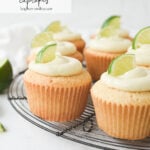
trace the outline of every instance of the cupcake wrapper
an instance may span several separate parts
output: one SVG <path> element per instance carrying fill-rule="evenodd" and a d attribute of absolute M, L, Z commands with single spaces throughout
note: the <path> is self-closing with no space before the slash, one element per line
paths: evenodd
<path fill-rule="evenodd" d="M 83 112 L 85 108 L 87 102 L 87 98 L 90 86 L 90 84 L 88 83 L 77 87 L 73 87 L 67 88 L 60 86 L 52 86 L 54 87 L 46 86 L 42 86 L 29 83 L 25 81 L 25 84 L 26 92 L 28 96 L 28 101 L 31 112 L 37 116 L 43 119 L 51 121 L 57 121 L 61 122 L 73 120 L 79 117 Z"/>
<path fill-rule="evenodd" d="M 121 105 L 109 102 L 107 102 L 97 98 L 98 97 L 93 96 L 93 101 L 95 108 L 97 122 L 99 127 L 109 135 L 114 137 L 124 139 L 135 140 L 142 139 L 149 136 L 150 134 L 150 106 L 148 105 Z"/>
<path fill-rule="evenodd" d="M 121 54 L 112 54 L 102 53 L 102 55 L 99 54 L 99 55 L 94 54 L 89 52 L 90 50 L 89 51 L 85 50 L 85 54 L 84 52 L 86 62 L 87 64 L 87 68 L 92 77 L 93 80 L 95 81 L 99 79 L 101 74 L 107 70 L 110 63 L 114 58 L 120 55 Z"/>

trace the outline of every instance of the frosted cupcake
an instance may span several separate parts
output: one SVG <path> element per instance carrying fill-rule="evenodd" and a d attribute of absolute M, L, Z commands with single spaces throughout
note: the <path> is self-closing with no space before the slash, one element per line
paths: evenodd
<path fill-rule="evenodd" d="M 130 46 L 131 45 L 131 41 L 128 34 L 120 27 L 120 16 L 111 16 L 104 22 L 101 28 L 95 38 L 91 39 L 89 46 L 86 48 L 84 52 L 85 58 L 87 65 L 88 70 L 90 73 L 94 81 L 99 79 L 100 75 L 107 70 L 108 66 L 113 59 L 122 54 L 125 53 Z"/>
<path fill-rule="evenodd" d="M 72 42 L 76 47 L 78 51 L 83 52 L 83 50 L 85 46 L 85 41 L 84 41 L 79 33 L 72 32 L 67 26 L 62 26 L 60 22 L 59 21 L 55 21 L 51 23 L 45 30 L 47 32 L 52 32 L 53 34 L 53 36 L 54 40 L 61 41 L 65 41 Z"/>
<path fill-rule="evenodd" d="M 107 72 L 103 73 L 100 80 L 95 83 L 91 90 L 91 94 L 96 114 L 96 117 L 99 128 L 106 132 L 109 135 L 116 138 L 134 140 L 142 139 L 150 136 L 150 80 L 150 70 L 143 68 L 137 67 L 130 70 L 121 75 L 117 76 L 112 75 Z M 123 61 L 122 64 L 125 65 Z"/>
<path fill-rule="evenodd" d="M 42 47 L 32 48 L 30 53 L 27 59 L 27 61 L 28 63 L 33 60 L 35 59 L 37 53 L 43 48 L 48 45 L 53 43 L 57 43 L 56 52 L 57 53 L 59 53 L 64 56 L 72 57 L 78 59 L 81 63 L 83 60 L 83 55 L 78 51 L 77 50 L 75 46 L 73 46 L 75 45 L 69 42 L 65 42 L 61 41 L 61 42 L 52 41 L 47 43 L 46 42 L 45 46 Z"/>
<path fill-rule="evenodd" d="M 52 53 L 52 48 L 50 48 L 51 56 L 47 57 L 46 53 L 50 53 L 47 50 L 43 52 L 42 57 L 39 53 L 36 58 L 36 61 L 32 61 L 29 65 L 29 69 L 25 72 L 24 77 L 24 82 L 28 101 L 31 112 L 37 116 L 45 120 L 62 122 L 67 121 L 73 120 L 79 117 L 83 112 L 85 108 L 90 87 L 91 83 L 91 78 L 88 72 L 82 68 L 81 63 L 76 59 L 69 57 L 59 55 L 55 56 L 54 52 Z"/>
<path fill-rule="evenodd" d="M 99 79 L 101 74 L 106 71 L 111 61 L 118 56 L 126 52 L 128 48 L 131 44 L 131 41 L 127 39 L 122 38 L 117 36 L 111 36 L 107 37 L 98 37 L 91 40 L 88 47 L 85 49 L 84 53 L 85 59 L 87 66 L 87 68 L 92 77 L 92 78 L 94 81 Z"/>

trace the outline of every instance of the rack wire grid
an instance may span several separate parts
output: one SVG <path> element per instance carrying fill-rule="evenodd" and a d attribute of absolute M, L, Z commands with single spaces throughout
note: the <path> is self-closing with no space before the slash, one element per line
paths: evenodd
<path fill-rule="evenodd" d="M 133 150 L 137 149 L 144 150 L 150 150 L 150 137 L 143 140 L 133 141 L 116 139 L 109 136 L 99 129 L 96 123 L 96 121 L 94 109 L 90 99 L 86 107 L 84 112 L 79 119 L 77 119 L 73 121 L 62 123 L 45 121 L 34 115 L 30 112 L 29 107 L 27 101 L 26 94 L 24 89 L 23 80 L 22 78 L 25 71 L 25 70 L 21 72 L 20 72 L 13 80 L 9 88 L 8 93 L 8 99 L 12 107 L 24 118 L 33 124 L 46 131 L 54 134 L 59 137 L 62 137 L 69 140 L 83 144 L 100 149 L 114 150 L 124 150 L 128 149 L 128 150 L 132 149 Z"/>

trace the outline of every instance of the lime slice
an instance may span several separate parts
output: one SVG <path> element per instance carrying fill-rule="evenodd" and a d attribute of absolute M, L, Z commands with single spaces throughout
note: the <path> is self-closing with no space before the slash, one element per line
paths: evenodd
<path fill-rule="evenodd" d="M 1 133 L 6 131 L 6 130 L 2 123 L 0 123 L 0 131 Z"/>
<path fill-rule="evenodd" d="M 61 22 L 59 21 L 55 21 L 53 22 L 49 25 L 48 26 L 45 30 L 47 32 L 54 32 L 55 33 L 63 31 L 62 30 Z"/>
<path fill-rule="evenodd" d="M 150 26 L 146 27 L 140 30 L 136 35 L 133 40 L 132 44 L 132 48 L 134 49 L 138 48 L 143 44 L 150 44 Z"/>
<path fill-rule="evenodd" d="M 116 33 L 116 29 L 110 26 L 108 26 L 106 27 L 102 29 L 101 28 L 100 35 L 102 37 L 107 37 L 114 36 Z"/>
<path fill-rule="evenodd" d="M 43 50 L 39 51 L 39 52 L 36 56 L 35 62 L 38 63 L 46 63 L 52 61 L 54 58 L 55 60 L 55 53 L 57 44 L 55 43 L 47 45 L 43 48 L 41 49 Z"/>
<path fill-rule="evenodd" d="M 12 67 L 8 59 L 1 59 L 0 62 L 0 91 L 1 93 L 4 89 L 8 87 L 12 80 L 13 76 Z"/>
<path fill-rule="evenodd" d="M 112 16 L 107 19 L 105 21 L 102 25 L 101 28 L 106 28 L 104 27 L 110 26 L 114 28 L 120 28 L 120 16 Z"/>
<path fill-rule="evenodd" d="M 43 32 L 41 33 L 36 35 L 32 41 L 31 46 L 33 48 L 44 46 L 46 43 L 52 41 L 53 39 L 52 33 L 48 32 Z"/>
<path fill-rule="evenodd" d="M 117 76 L 121 75 L 134 68 L 135 68 L 135 60 L 134 55 L 130 54 L 124 54 L 120 56 L 119 56 L 112 61 L 108 68 L 108 74 L 112 75 L 113 76 Z"/>

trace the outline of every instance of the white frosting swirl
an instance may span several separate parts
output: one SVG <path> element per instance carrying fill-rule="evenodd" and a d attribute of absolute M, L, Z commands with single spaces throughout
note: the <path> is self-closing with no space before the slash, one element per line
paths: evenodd
<path fill-rule="evenodd" d="M 127 30 L 123 29 L 119 28 L 121 29 L 117 29 L 115 35 L 119 37 L 125 38 L 129 37 L 129 32 Z M 97 30 L 97 31 L 96 35 L 100 35 L 99 34 L 102 29 L 101 29 Z"/>
<path fill-rule="evenodd" d="M 77 51 L 75 45 L 69 42 L 57 42 L 57 46 L 56 51 L 61 53 L 62 55 L 66 55 L 73 54 Z"/>
<path fill-rule="evenodd" d="M 117 31 L 116 29 L 116 34 L 121 37 L 124 38 L 129 37 L 129 32 L 127 30 L 123 29 L 118 29 Z"/>
<path fill-rule="evenodd" d="M 49 76 L 70 76 L 78 74 L 82 71 L 82 64 L 76 59 L 69 57 L 58 55 L 57 55 L 55 59 L 47 63 L 35 63 L 33 60 L 29 65 L 29 69 L 30 69 L 38 73 Z"/>
<path fill-rule="evenodd" d="M 64 28 L 61 32 L 55 33 L 53 35 L 54 40 L 62 41 L 66 41 L 64 40 L 68 41 L 81 39 L 81 35 L 77 33 L 75 33 L 71 31 L 67 28 Z"/>
<path fill-rule="evenodd" d="M 150 44 L 143 44 L 145 45 L 140 45 L 142 46 L 134 51 L 136 51 L 135 54 L 135 60 L 138 65 L 143 65 L 150 66 Z"/>
<path fill-rule="evenodd" d="M 110 75 L 106 72 L 102 74 L 101 79 L 101 80 L 109 86 L 112 87 L 123 90 L 128 91 L 132 91 L 130 92 L 135 91 L 133 92 L 138 91 L 136 92 L 144 91 L 150 91 L 150 70 L 143 68 L 138 67 L 134 69 L 129 71 L 122 75 L 117 77 L 114 77 Z"/>
<path fill-rule="evenodd" d="M 127 54 L 135 54 L 136 52 L 136 50 L 131 47 L 133 46 L 130 46 L 127 51 Z"/>
<path fill-rule="evenodd" d="M 57 52 L 62 54 L 60 55 L 69 55 L 73 54 L 77 51 L 75 45 L 69 42 L 63 42 L 65 41 L 57 42 L 51 41 L 53 42 L 48 42 L 46 45 L 54 43 L 57 43 L 56 52 L 57 54 Z M 31 53 L 33 53 L 37 54 L 43 47 L 37 47 L 39 48 L 35 48 L 31 49 Z"/>
<path fill-rule="evenodd" d="M 116 37 L 102 38 L 96 38 L 92 40 L 91 41 L 89 45 L 90 48 L 98 51 L 111 52 L 125 52 L 131 44 L 131 41 L 127 39 L 125 39 L 118 37 L 114 36 Z"/>

